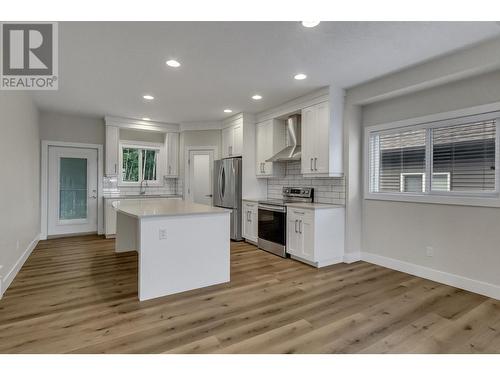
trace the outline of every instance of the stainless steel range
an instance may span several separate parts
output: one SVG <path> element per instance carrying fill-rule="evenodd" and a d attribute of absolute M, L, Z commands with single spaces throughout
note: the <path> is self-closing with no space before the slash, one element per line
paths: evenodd
<path fill-rule="evenodd" d="M 265 250 L 282 257 L 286 257 L 286 215 L 287 209 L 286 204 L 292 202 L 304 202 L 308 203 L 313 202 L 314 193 L 314 189 L 309 187 L 283 187 L 282 195 L 283 199 L 279 200 L 277 199 L 258 201 L 258 247 Z"/>

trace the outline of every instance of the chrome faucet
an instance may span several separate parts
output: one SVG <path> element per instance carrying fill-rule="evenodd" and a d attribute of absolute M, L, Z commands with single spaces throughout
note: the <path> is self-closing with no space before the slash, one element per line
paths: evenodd
<path fill-rule="evenodd" d="M 148 185 L 147 181 L 143 179 L 140 184 L 140 190 L 139 194 L 141 195 L 145 195 L 146 191 L 146 189 L 148 186 Z M 145 186 L 143 189 L 143 185 L 145 182 Z"/>

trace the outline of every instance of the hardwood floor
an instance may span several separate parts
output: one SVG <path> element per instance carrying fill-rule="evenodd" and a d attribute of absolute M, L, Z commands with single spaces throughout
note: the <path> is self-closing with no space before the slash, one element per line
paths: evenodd
<path fill-rule="evenodd" d="M 0 353 L 500 353 L 500 302 L 465 291 L 363 262 L 335 265 L 318 270 L 295 261 L 281 259 L 245 243 L 232 243 L 230 283 L 143 302 L 137 300 L 137 257 L 135 253 L 114 254 L 114 242 L 94 235 L 41 241 L 0 302 Z"/>

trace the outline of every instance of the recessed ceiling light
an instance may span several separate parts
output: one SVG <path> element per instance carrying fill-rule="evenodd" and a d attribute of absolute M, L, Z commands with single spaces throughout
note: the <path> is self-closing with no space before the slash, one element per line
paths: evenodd
<path fill-rule="evenodd" d="M 224 109 L 224 111 L 222 112 L 227 113 L 232 113 L 232 110 L 230 109 Z"/>
<path fill-rule="evenodd" d="M 307 28 L 312 28 L 316 26 L 321 22 L 319 21 L 302 21 L 302 25 Z"/>
<path fill-rule="evenodd" d="M 144 95 L 143 98 L 146 100 L 153 100 L 154 98 L 154 96 L 147 94 L 148 95 Z"/>
<path fill-rule="evenodd" d="M 299 80 L 303 80 L 307 78 L 307 75 L 302 73 L 298 73 L 300 74 L 296 74 L 294 77 L 294 79 Z"/>
<path fill-rule="evenodd" d="M 152 120 L 148 117 L 145 117 L 141 119 L 145 121 L 149 121 Z"/>
<path fill-rule="evenodd" d="M 257 100 L 261 100 L 262 98 L 262 96 L 257 94 L 255 95 L 254 96 L 253 94 L 252 99 Z"/>
<path fill-rule="evenodd" d="M 167 61 L 166 62 L 166 63 L 168 66 L 176 68 L 181 66 L 180 62 L 179 62 L 175 60 L 169 60 Z"/>

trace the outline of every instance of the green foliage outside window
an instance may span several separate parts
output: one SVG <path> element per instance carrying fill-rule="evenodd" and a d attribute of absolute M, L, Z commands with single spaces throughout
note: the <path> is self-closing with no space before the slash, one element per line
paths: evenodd
<path fill-rule="evenodd" d="M 143 176 L 144 180 L 151 181 L 157 180 L 156 179 L 156 151 L 154 150 L 142 150 L 142 166 Z"/>
<path fill-rule="evenodd" d="M 123 148 L 123 161 L 122 172 L 123 170 L 122 180 L 125 182 L 139 182 L 139 149 L 129 148 Z"/>
<path fill-rule="evenodd" d="M 155 181 L 157 178 L 157 170 L 156 166 L 157 158 L 157 150 L 132 148 L 122 148 L 122 154 L 123 163 L 122 166 L 122 182 L 138 182 L 143 179 L 147 181 Z"/>

